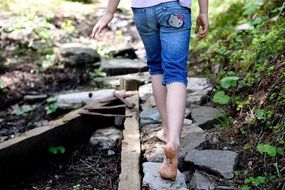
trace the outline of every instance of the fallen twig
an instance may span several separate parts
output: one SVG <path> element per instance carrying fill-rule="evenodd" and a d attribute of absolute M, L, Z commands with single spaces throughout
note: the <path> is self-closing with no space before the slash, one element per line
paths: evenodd
<path fill-rule="evenodd" d="M 103 178 L 105 177 L 102 175 L 95 169 L 90 165 L 81 159 L 79 160 L 86 166 L 91 169 L 96 173 L 102 177 Z"/>

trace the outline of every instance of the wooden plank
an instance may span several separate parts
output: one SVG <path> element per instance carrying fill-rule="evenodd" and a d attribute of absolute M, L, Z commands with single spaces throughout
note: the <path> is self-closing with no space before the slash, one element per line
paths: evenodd
<path fill-rule="evenodd" d="M 96 129 L 114 125 L 115 121 L 115 117 L 107 117 L 103 114 L 95 116 L 81 115 L 80 112 L 86 108 L 84 106 L 83 108 L 70 112 L 60 119 L 50 122 L 48 125 L 30 130 L 13 139 L 0 143 L 0 183 L 13 183 L 15 179 L 24 177 L 25 176 L 34 169 L 39 169 L 43 163 L 47 163 L 55 157 L 48 152 L 49 147 L 54 146 L 64 146 L 67 152 L 71 151 L 77 144 L 88 141 L 91 135 Z M 124 107 L 121 113 L 117 114 L 124 114 Z M 92 104 L 96 106 L 96 103 Z"/>
<path fill-rule="evenodd" d="M 140 162 L 140 158 L 141 150 L 140 140 L 139 123 L 139 99 L 138 95 L 135 95 L 126 99 L 126 100 L 131 103 L 135 105 L 133 108 L 126 108 L 126 115 L 132 115 L 132 117 L 126 119 L 124 124 L 125 128 L 123 132 L 124 139 L 122 143 L 121 162 L 121 170 L 119 186 L 119 190 L 141 190 Z"/>

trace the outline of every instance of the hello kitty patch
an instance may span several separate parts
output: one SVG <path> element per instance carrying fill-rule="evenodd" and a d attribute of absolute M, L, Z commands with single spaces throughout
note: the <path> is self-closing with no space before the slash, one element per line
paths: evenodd
<path fill-rule="evenodd" d="M 183 26 L 184 22 L 184 16 L 182 15 L 176 15 L 172 14 L 169 16 L 168 23 L 169 25 L 175 28 L 179 28 Z"/>

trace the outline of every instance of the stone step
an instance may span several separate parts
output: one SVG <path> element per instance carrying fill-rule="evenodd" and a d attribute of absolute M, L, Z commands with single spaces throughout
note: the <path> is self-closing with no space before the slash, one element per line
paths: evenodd
<path fill-rule="evenodd" d="M 209 129 L 214 127 L 214 122 L 219 119 L 225 117 L 225 114 L 220 110 L 219 109 L 207 106 L 201 106 L 193 105 L 190 107 L 191 111 L 191 118 L 193 121 L 195 123 L 200 127 L 203 129 Z"/>
<path fill-rule="evenodd" d="M 113 59 L 109 60 L 105 60 L 101 61 L 101 64 L 100 68 L 102 71 L 103 72 L 107 73 L 108 76 L 119 75 L 127 74 L 132 73 L 143 72 L 148 70 L 147 64 L 145 62 L 137 60 L 127 59 Z"/>
<path fill-rule="evenodd" d="M 161 129 L 161 125 L 157 125 L 153 124 L 152 125 L 148 125 L 142 128 L 142 149 L 144 152 L 144 158 L 149 162 L 162 162 L 164 157 L 164 153 L 163 148 L 165 144 L 159 140 L 155 137 L 156 133 Z M 192 126 L 185 126 L 182 131 L 181 140 L 181 144 L 179 152 L 179 161 L 183 161 L 186 154 L 191 150 L 197 148 L 203 149 L 207 147 L 207 143 L 206 136 L 205 132 L 200 128 L 195 125 L 190 125 Z"/>
<path fill-rule="evenodd" d="M 190 164 L 194 164 L 196 167 L 204 169 L 207 171 L 209 171 L 213 172 L 222 176 L 226 179 L 232 179 L 234 176 L 234 169 L 236 168 L 238 159 L 238 153 L 232 151 L 212 150 L 192 150 L 187 153 L 187 154 L 185 158 L 185 162 Z"/>
<path fill-rule="evenodd" d="M 144 175 L 142 185 L 142 189 L 153 190 L 164 190 L 162 189 L 169 190 L 176 190 L 174 189 L 181 190 L 187 190 L 187 186 L 185 181 L 185 177 L 178 169 L 177 173 L 177 177 L 175 181 L 167 180 L 163 179 L 160 175 L 159 171 L 160 169 L 161 163 L 146 162 L 144 163 L 143 164 L 143 171 Z"/>

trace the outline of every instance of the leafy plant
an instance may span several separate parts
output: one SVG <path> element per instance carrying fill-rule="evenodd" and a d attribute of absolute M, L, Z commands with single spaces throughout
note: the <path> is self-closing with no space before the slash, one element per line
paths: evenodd
<path fill-rule="evenodd" d="M 65 148 L 62 146 L 60 146 L 56 147 L 52 146 L 49 148 L 49 152 L 55 155 L 59 153 L 64 154 L 65 152 Z"/>
<path fill-rule="evenodd" d="M 230 97 L 226 95 L 224 91 L 219 91 L 216 93 L 215 94 L 213 98 L 213 102 L 220 104 L 228 104 L 230 100 Z"/>
<path fill-rule="evenodd" d="M 267 178 L 264 176 L 257 176 L 259 177 L 254 178 L 256 177 L 250 177 L 245 180 L 246 185 L 247 184 L 251 184 L 255 186 L 258 186 L 266 183 Z"/>
<path fill-rule="evenodd" d="M 103 73 L 101 69 L 96 69 L 94 70 L 89 72 L 90 77 L 93 78 L 102 77 L 106 77 L 107 75 L 104 71 Z"/>
<path fill-rule="evenodd" d="M 14 114 L 18 116 L 24 115 L 24 114 L 32 111 L 36 109 L 37 107 L 37 105 L 22 105 L 22 106 L 14 110 L 13 113 Z"/>
<path fill-rule="evenodd" d="M 283 150 L 278 148 L 274 146 L 272 146 L 268 144 L 259 144 L 257 147 L 258 152 L 262 154 L 266 154 L 270 156 L 270 157 L 274 157 L 278 154 L 283 155 Z"/>
<path fill-rule="evenodd" d="M 48 115 L 53 113 L 56 112 L 57 108 L 58 110 L 58 106 L 56 102 L 55 103 L 49 104 L 49 105 L 45 107 L 46 112 Z"/>
<path fill-rule="evenodd" d="M 68 33 L 72 33 L 76 31 L 76 29 L 73 24 L 72 21 L 73 20 L 68 20 L 66 21 L 61 24 L 61 28 L 66 32 Z"/>
<path fill-rule="evenodd" d="M 73 190 L 80 190 L 80 184 L 77 184 L 73 186 Z"/>
<path fill-rule="evenodd" d="M 261 109 L 257 109 L 256 112 L 257 119 L 261 120 L 265 120 L 266 118 L 266 114 L 265 110 Z"/>
<path fill-rule="evenodd" d="M 0 78 L 0 91 L 2 91 L 3 92 L 6 87 L 7 89 L 7 87 L 6 83 L 2 80 Z"/>
<path fill-rule="evenodd" d="M 221 86 L 225 89 L 227 89 L 231 87 L 237 87 L 237 82 L 239 79 L 239 77 L 234 76 L 231 76 L 223 78 L 220 82 Z"/>
<path fill-rule="evenodd" d="M 57 102 L 55 101 L 57 101 L 57 97 L 55 96 L 48 98 L 47 101 L 49 103 L 45 108 L 47 115 L 54 113 L 58 108 Z"/>

